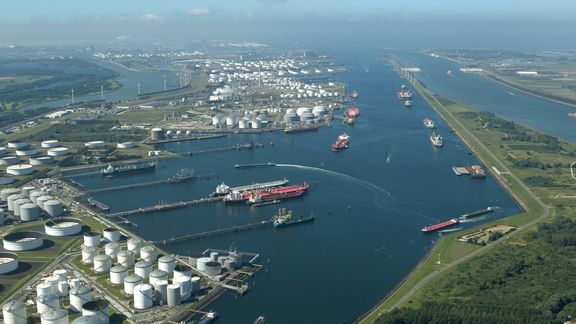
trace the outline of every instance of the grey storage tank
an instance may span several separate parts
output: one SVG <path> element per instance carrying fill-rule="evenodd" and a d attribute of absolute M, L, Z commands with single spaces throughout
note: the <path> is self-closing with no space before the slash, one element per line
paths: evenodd
<path fill-rule="evenodd" d="M 28 221 L 33 221 L 38 219 L 40 210 L 38 206 L 34 203 L 30 202 L 31 203 L 27 203 L 20 206 L 20 215 L 21 221 L 27 222 Z"/>
<path fill-rule="evenodd" d="M 54 199 L 53 200 L 49 200 L 44 202 L 43 204 L 44 210 L 50 217 L 59 217 L 62 215 L 63 209 L 62 204 L 60 200 Z"/>
<path fill-rule="evenodd" d="M 178 283 L 174 283 L 167 286 L 167 302 L 168 306 L 173 307 L 180 305 L 181 301 L 180 286 Z"/>

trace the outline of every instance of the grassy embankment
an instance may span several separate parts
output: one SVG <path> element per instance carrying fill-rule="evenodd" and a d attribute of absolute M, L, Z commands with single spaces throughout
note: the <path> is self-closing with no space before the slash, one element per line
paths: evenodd
<path fill-rule="evenodd" d="M 468 107 L 437 97 L 419 83 L 416 88 L 434 108 L 453 128 L 489 169 L 495 167 L 501 172 L 510 170 L 511 174 L 493 174 L 527 211 L 492 223 L 497 224 L 517 225 L 520 229 L 506 236 L 497 243 L 483 247 L 455 241 L 456 237 L 471 232 L 478 228 L 471 229 L 464 232 L 445 236 L 429 255 L 386 300 L 382 303 L 366 318 L 364 322 L 374 322 L 378 316 L 388 310 L 404 305 L 412 307 L 419 307 L 423 299 L 410 299 L 427 282 L 447 277 L 457 265 L 477 255 L 483 254 L 497 245 L 519 235 L 547 215 L 547 209 L 541 201 L 562 208 L 564 214 L 574 214 L 575 200 L 571 198 L 570 187 L 572 181 L 568 165 L 574 155 L 575 147 L 566 143 L 554 144 L 554 140 L 546 136 L 499 119 L 489 114 L 481 115 Z M 560 150 L 548 149 L 552 145 Z M 530 182 L 529 188 L 523 183 Z M 439 258 L 442 264 L 438 264 Z"/>

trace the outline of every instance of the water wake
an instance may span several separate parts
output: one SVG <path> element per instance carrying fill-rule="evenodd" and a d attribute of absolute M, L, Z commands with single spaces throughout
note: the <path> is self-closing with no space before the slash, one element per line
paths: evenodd
<path fill-rule="evenodd" d="M 383 198 L 381 203 L 378 198 L 383 196 L 387 198 L 391 198 L 391 194 L 387 191 L 380 187 L 374 184 L 364 180 L 359 179 L 343 173 L 338 172 L 320 168 L 302 165 L 288 164 L 276 164 L 276 167 L 287 167 L 320 172 L 332 175 L 348 181 L 354 183 L 361 185 L 376 195 L 374 201 L 377 206 L 381 208 L 385 208 L 382 204 L 385 200 Z"/>

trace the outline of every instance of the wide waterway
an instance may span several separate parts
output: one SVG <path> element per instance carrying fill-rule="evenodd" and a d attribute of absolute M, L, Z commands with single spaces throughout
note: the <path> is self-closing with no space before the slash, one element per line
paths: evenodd
<path fill-rule="evenodd" d="M 493 112 L 498 116 L 511 120 L 540 131 L 576 143 L 576 120 L 567 114 L 574 112 L 574 108 L 528 94 L 503 86 L 476 73 L 463 73 L 459 71 L 460 66 L 453 62 L 444 58 L 433 57 L 424 53 L 412 51 L 396 51 L 399 59 L 403 64 L 410 66 L 417 66 L 422 69 L 422 73 L 416 73 L 417 77 L 429 88 L 440 95 L 469 105 L 478 109 Z M 449 70 L 453 72 L 451 76 L 447 74 Z"/>
<path fill-rule="evenodd" d="M 229 292 L 209 307 L 221 314 L 220 323 L 250 323 L 260 315 L 265 315 L 271 323 L 349 323 L 373 306 L 399 283 L 433 246 L 438 234 L 421 234 L 421 227 L 489 206 L 501 206 L 501 210 L 485 218 L 475 219 L 473 223 L 459 225 L 455 230 L 520 212 L 519 208 L 492 177 L 477 179 L 453 175 L 452 166 L 479 162 L 419 95 L 415 95 L 413 108 L 407 109 L 395 97 L 396 88 L 404 81 L 385 63 L 377 60 L 375 54 L 341 53 L 336 60 L 349 66 L 349 71 L 336 77 L 360 93 L 357 104 L 362 114 L 353 127 L 346 127 L 335 120 L 334 127 L 308 133 L 292 134 L 232 135 L 221 139 L 164 144 L 163 149 L 181 152 L 252 142 L 265 144 L 261 150 L 216 153 L 160 161 L 155 172 L 114 178 L 91 176 L 75 178 L 89 189 L 168 178 L 182 168 L 191 168 L 198 174 L 218 173 L 219 177 L 199 181 L 94 194 L 96 198 L 109 205 L 115 211 L 133 209 L 158 203 L 194 199 L 207 196 L 221 181 L 234 186 L 286 178 L 293 184 L 307 182 L 313 185 L 306 196 L 275 205 L 258 208 L 212 204 L 158 213 L 136 215 L 130 219 L 138 224 L 137 233 L 150 241 L 270 219 L 278 207 L 286 207 L 298 214 L 315 212 L 316 222 L 278 230 L 268 228 L 172 245 L 168 247 L 174 254 L 184 255 L 209 248 L 227 249 L 232 244 L 242 251 L 259 252 L 265 270 L 256 275 L 254 288 L 241 299 Z M 421 122 L 425 117 L 434 119 L 446 142 L 442 149 L 432 148 L 427 131 Z M 343 131 L 351 135 L 351 147 L 336 154 L 329 147 Z M 234 169 L 233 164 L 276 162 L 279 166 L 259 169 Z"/>

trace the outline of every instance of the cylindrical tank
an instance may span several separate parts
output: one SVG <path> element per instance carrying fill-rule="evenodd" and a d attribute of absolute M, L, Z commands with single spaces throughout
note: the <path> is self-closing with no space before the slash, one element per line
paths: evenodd
<path fill-rule="evenodd" d="M 32 202 L 28 199 L 26 198 L 22 198 L 17 200 L 16 199 L 13 203 L 14 213 L 15 216 L 20 216 L 21 209 L 20 208 L 22 205 L 27 204 Z"/>
<path fill-rule="evenodd" d="M 16 188 L 5 188 L 7 189 L 2 189 L 0 192 L 0 197 L 2 201 L 7 201 L 8 197 L 13 195 L 17 195 L 21 193 L 21 190 Z"/>
<path fill-rule="evenodd" d="M 118 253 L 120 249 L 120 245 L 116 242 L 110 242 L 105 245 L 105 254 L 109 256 L 113 259 L 117 257 L 117 253 Z"/>
<path fill-rule="evenodd" d="M 151 128 L 151 140 L 160 140 L 164 138 L 164 132 L 162 128 L 155 127 L 157 128 Z"/>
<path fill-rule="evenodd" d="M 15 152 L 16 156 L 27 157 L 34 156 L 38 154 L 38 150 L 37 150 L 33 148 L 25 148 L 27 149 L 23 149 L 17 150 Z"/>
<path fill-rule="evenodd" d="M 29 161 L 31 165 L 35 166 L 42 165 L 47 165 L 51 164 L 55 162 L 54 158 L 50 156 L 38 156 L 36 157 L 30 157 Z"/>
<path fill-rule="evenodd" d="M 211 261 L 212 262 L 207 262 L 205 265 L 206 270 L 205 271 L 206 274 L 213 277 L 219 275 L 221 272 L 221 267 L 220 263 Z"/>
<path fill-rule="evenodd" d="M 70 323 L 74 324 L 108 324 L 110 320 L 102 315 L 91 315 L 89 316 L 82 316 L 77 318 Z"/>
<path fill-rule="evenodd" d="M 152 271 L 152 262 L 150 261 L 142 260 L 134 264 L 135 272 L 135 273 L 143 278 L 148 278 L 150 274 Z"/>
<path fill-rule="evenodd" d="M 203 257 L 204 257 L 202 253 L 196 252 L 198 253 L 192 253 L 189 257 L 189 262 L 193 267 L 197 268 L 197 260 Z"/>
<path fill-rule="evenodd" d="M 22 193 L 26 195 L 26 198 L 29 198 L 29 195 L 31 191 L 35 190 L 35 187 L 33 186 L 26 186 L 21 188 L 22 192 Z"/>
<path fill-rule="evenodd" d="M 5 324 L 27 324 L 26 308 L 25 304 L 17 300 L 12 300 L 7 303 L 3 305 L 3 318 Z"/>
<path fill-rule="evenodd" d="M 68 316 L 68 311 L 61 309 L 49 309 L 42 313 L 41 314 L 41 324 L 67 324 L 69 323 Z"/>
<path fill-rule="evenodd" d="M 58 286 L 59 278 L 54 276 L 53 276 L 46 280 L 47 283 L 51 284 L 53 292 L 57 295 L 58 290 Z"/>
<path fill-rule="evenodd" d="M 117 255 L 117 259 L 118 263 L 128 268 L 132 267 L 134 264 L 135 260 L 134 255 L 132 252 L 125 250 L 120 250 Z"/>
<path fill-rule="evenodd" d="M 102 255 L 98 255 L 94 257 L 94 271 L 97 273 L 104 273 L 109 271 L 111 267 L 111 259 L 109 255 L 104 254 Z"/>
<path fill-rule="evenodd" d="M 174 256 L 170 255 L 166 255 L 161 257 L 158 259 L 158 269 L 162 270 L 168 273 L 168 274 L 172 274 L 174 269 L 176 265 L 176 259 Z"/>
<path fill-rule="evenodd" d="M 105 144 L 105 142 L 103 141 L 89 141 L 84 144 L 84 146 L 90 149 L 95 149 L 104 148 Z"/>
<path fill-rule="evenodd" d="M 173 307 L 180 305 L 181 301 L 180 286 L 178 283 L 174 283 L 167 286 L 167 302 L 168 306 Z"/>
<path fill-rule="evenodd" d="M 63 280 L 58 282 L 57 291 L 58 296 L 60 297 L 64 297 L 68 295 L 69 289 L 69 285 L 67 281 L 65 280 Z"/>
<path fill-rule="evenodd" d="M 45 295 L 46 294 L 55 293 L 53 286 L 50 282 L 41 282 L 43 283 L 39 283 L 36 287 L 36 290 L 37 296 Z"/>
<path fill-rule="evenodd" d="M 0 185 L 6 185 L 14 183 L 16 180 L 13 175 L 9 175 L 0 171 Z"/>
<path fill-rule="evenodd" d="M 143 245 L 143 241 L 137 238 L 133 237 L 132 237 L 128 239 L 127 243 L 127 247 L 128 251 L 135 252 L 133 253 L 138 253 L 140 249 Z"/>
<path fill-rule="evenodd" d="M 74 289 L 80 287 L 81 285 L 82 284 L 80 279 L 76 278 L 72 278 L 70 281 L 70 289 Z"/>
<path fill-rule="evenodd" d="M 134 287 L 134 307 L 137 309 L 146 309 L 150 308 L 153 304 L 153 300 L 152 296 L 153 286 L 149 284 L 141 284 Z"/>
<path fill-rule="evenodd" d="M 32 174 L 34 171 L 33 166 L 28 164 L 19 164 L 17 165 L 12 165 L 7 167 L 6 169 L 6 173 L 11 175 L 20 176 Z"/>
<path fill-rule="evenodd" d="M 30 202 L 31 203 L 27 203 L 20 206 L 20 215 L 21 221 L 33 221 L 38 219 L 39 215 L 39 210 L 38 206 L 34 203 Z"/>
<path fill-rule="evenodd" d="M 110 228 L 105 228 L 103 231 L 103 237 L 110 242 L 116 242 L 120 241 L 121 237 L 121 234 L 119 230 L 115 228 L 112 228 L 108 227 Z"/>
<path fill-rule="evenodd" d="M 56 199 L 52 199 L 54 200 L 49 200 L 44 202 L 43 204 L 44 210 L 50 217 L 59 217 L 62 215 L 63 209 L 61 201 Z"/>
<path fill-rule="evenodd" d="M 89 246 L 85 246 L 82 250 L 82 262 L 86 264 L 93 264 L 94 260 L 94 258 L 98 253 L 97 249 L 95 247 Z"/>
<path fill-rule="evenodd" d="M 181 299 L 183 300 L 187 300 L 191 295 L 191 278 L 187 276 L 182 276 L 181 278 L 180 276 L 176 282 L 180 285 L 180 289 Z"/>
<path fill-rule="evenodd" d="M 218 258 L 220 254 L 217 252 L 210 252 L 210 257 L 211 261 L 216 262 L 218 261 Z"/>
<path fill-rule="evenodd" d="M 73 311 L 80 312 L 83 304 L 92 300 L 91 289 L 85 286 L 78 286 L 80 287 L 72 288 L 69 293 L 70 306 Z"/>
<path fill-rule="evenodd" d="M 128 268 L 122 265 L 116 265 L 110 269 L 110 282 L 113 284 L 123 284 L 124 280 L 128 275 Z"/>
<path fill-rule="evenodd" d="M 243 129 L 249 128 L 249 120 L 245 119 L 240 119 L 238 123 L 238 128 Z"/>
<path fill-rule="evenodd" d="M 68 155 L 70 153 L 68 148 L 64 147 L 59 147 L 55 148 L 52 148 L 47 150 L 47 154 L 48 156 L 59 157 Z"/>
<path fill-rule="evenodd" d="M 34 190 L 29 193 L 29 199 L 34 203 L 36 203 L 36 199 L 41 196 L 45 195 L 46 194 L 42 191 L 38 190 Z"/>
<path fill-rule="evenodd" d="M 143 278 L 140 276 L 136 274 L 132 274 L 124 278 L 124 292 L 127 294 L 132 295 L 134 292 L 134 288 L 138 285 L 143 284 Z"/>
<path fill-rule="evenodd" d="M 167 280 L 159 280 L 155 282 L 154 287 L 156 294 L 155 299 L 159 305 L 166 305 L 167 301 L 167 287 L 169 283 Z"/>
<path fill-rule="evenodd" d="M 91 301 L 87 302 L 82 305 L 82 316 L 99 315 L 106 316 L 104 317 L 109 317 L 109 303 L 107 300 L 101 299 L 96 299 Z"/>
<path fill-rule="evenodd" d="M 18 200 L 26 198 L 25 197 L 25 195 L 21 193 L 17 193 L 19 194 L 14 194 L 7 197 L 6 202 L 7 200 L 7 206 L 9 211 L 14 211 L 14 202 Z"/>
<path fill-rule="evenodd" d="M 74 235 L 80 233 L 82 229 L 82 224 L 80 219 L 74 218 L 59 218 L 57 219 L 52 219 L 47 221 L 44 226 L 46 234 L 50 236 L 61 237 Z"/>
<path fill-rule="evenodd" d="M 44 240 L 44 234 L 40 232 L 34 231 L 22 231 L 20 232 L 14 232 L 7 234 L 2 238 L 3 242 L 3 246 L 5 250 L 12 251 L 27 251 L 37 249 L 43 246 Z"/>
<path fill-rule="evenodd" d="M 92 247 L 96 247 L 100 244 L 101 238 L 100 234 L 95 232 L 86 232 L 88 233 L 84 233 L 83 237 L 84 239 L 83 244 L 84 242 L 84 246 Z"/>
<path fill-rule="evenodd" d="M 41 142 L 41 147 L 44 148 L 51 148 L 58 147 L 60 145 L 58 140 L 46 140 Z"/>
<path fill-rule="evenodd" d="M 177 264 L 173 272 L 173 277 L 174 281 L 177 281 L 179 279 L 177 278 L 186 277 L 184 276 L 189 277 L 192 275 L 192 269 L 190 266 L 181 264 Z"/>
<path fill-rule="evenodd" d="M 58 309 L 59 307 L 59 300 L 58 296 L 53 293 L 48 293 L 50 294 L 45 294 L 37 297 L 37 307 L 38 313 L 42 314 L 46 311 L 50 309 Z"/>
<path fill-rule="evenodd" d="M 145 260 L 155 262 L 158 256 L 158 252 L 156 248 L 151 245 L 147 245 L 149 246 L 145 246 L 140 249 L 140 257 Z"/>
<path fill-rule="evenodd" d="M 226 255 L 220 255 L 219 257 L 218 255 L 217 262 L 220 263 L 222 266 L 224 263 L 228 258 L 228 256 Z"/>
<path fill-rule="evenodd" d="M 13 271 L 17 269 L 19 264 L 18 257 L 18 255 L 14 253 L 8 252 L 4 252 L 0 251 L 0 274 L 5 274 Z"/>
<path fill-rule="evenodd" d="M 117 143 L 117 148 L 120 149 L 131 149 L 136 147 L 137 146 L 134 142 L 130 141 L 127 142 Z"/>
<path fill-rule="evenodd" d="M 36 199 L 36 203 L 39 207 L 40 209 L 44 210 L 44 204 L 46 201 L 53 200 L 54 198 L 54 197 L 47 195 L 43 195 L 45 196 L 41 196 Z"/>
<path fill-rule="evenodd" d="M 202 257 L 197 260 L 197 269 L 200 271 L 205 272 L 206 270 L 206 263 L 211 262 L 212 262 L 212 259 L 209 257 Z"/>
<path fill-rule="evenodd" d="M 231 115 L 226 117 L 226 125 L 229 127 L 233 127 L 237 124 L 238 120 L 238 117 L 234 115 Z"/>
<path fill-rule="evenodd" d="M 235 260 L 230 258 L 226 258 L 226 259 L 224 262 L 223 266 L 228 272 L 232 272 L 236 269 L 236 265 Z"/>
<path fill-rule="evenodd" d="M 191 292 L 192 294 L 196 294 L 200 292 L 201 286 L 201 278 L 197 276 L 191 278 Z"/>
<path fill-rule="evenodd" d="M 149 282 L 152 286 L 158 280 L 167 280 L 168 278 L 168 273 L 162 270 L 158 269 L 156 269 L 149 274 Z"/>
<path fill-rule="evenodd" d="M 251 119 L 251 128 L 254 129 L 258 129 L 262 127 L 262 125 L 261 121 L 257 119 L 253 119 L 252 121 Z"/>

